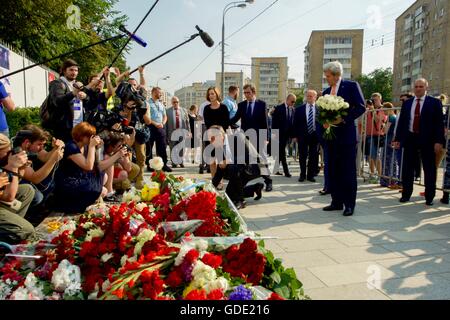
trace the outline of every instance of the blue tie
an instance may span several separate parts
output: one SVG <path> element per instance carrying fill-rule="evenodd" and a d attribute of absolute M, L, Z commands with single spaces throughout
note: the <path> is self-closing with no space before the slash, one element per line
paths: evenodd
<path fill-rule="evenodd" d="M 252 102 L 249 102 L 247 109 L 247 117 L 250 121 L 251 119 L 253 114 L 252 109 Z"/>
<path fill-rule="evenodd" d="M 310 106 L 310 108 L 308 118 L 308 133 L 311 134 L 315 131 L 314 128 L 314 115 L 313 106 Z"/>

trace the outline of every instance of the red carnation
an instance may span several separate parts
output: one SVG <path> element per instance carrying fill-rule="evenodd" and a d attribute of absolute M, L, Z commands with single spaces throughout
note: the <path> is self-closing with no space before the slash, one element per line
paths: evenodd
<path fill-rule="evenodd" d="M 221 266 L 222 262 L 222 258 L 221 256 L 209 253 L 207 253 L 203 256 L 202 261 L 202 262 L 211 267 L 215 269 L 219 268 Z"/>
<path fill-rule="evenodd" d="M 218 289 L 213 291 L 212 291 L 207 295 L 207 299 L 209 300 L 216 301 L 224 300 L 224 295 L 222 289 Z"/>
<path fill-rule="evenodd" d="M 272 295 L 270 296 L 268 300 L 274 301 L 279 300 L 285 300 L 285 299 L 276 293 L 272 293 Z"/>
<path fill-rule="evenodd" d="M 205 290 L 201 289 L 203 290 L 194 290 L 189 293 L 184 300 L 197 301 L 203 300 L 207 300 L 207 296 Z"/>

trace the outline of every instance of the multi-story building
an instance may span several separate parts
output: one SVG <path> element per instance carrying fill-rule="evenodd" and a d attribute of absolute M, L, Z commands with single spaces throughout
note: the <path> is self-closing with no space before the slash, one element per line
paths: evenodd
<path fill-rule="evenodd" d="M 199 82 L 194 83 L 190 86 L 184 87 L 176 91 L 175 94 L 180 100 L 180 106 L 187 108 L 190 108 L 191 105 L 195 105 L 199 106 L 206 101 L 206 92 L 209 87 L 215 87 L 216 83 L 214 80 L 210 80 L 203 83 Z"/>
<path fill-rule="evenodd" d="M 450 49 L 450 2 L 447 0 L 418 0 L 397 18 L 396 23 L 393 88 L 395 101 L 399 101 L 399 96 L 403 93 L 410 92 L 416 79 L 423 77 L 429 80 L 430 86 L 429 93 L 433 95 L 438 95 L 442 93 L 450 93 L 450 57 L 449 53 Z"/>
<path fill-rule="evenodd" d="M 252 58 L 252 81 L 256 88 L 258 98 L 265 101 L 269 107 L 275 106 L 282 102 L 286 99 L 288 91 L 288 57 L 265 57 L 263 58 Z"/>
<path fill-rule="evenodd" d="M 240 90 L 240 94 L 238 98 L 239 101 L 243 100 L 243 87 L 246 83 L 244 78 L 244 74 L 241 70 L 241 72 L 225 72 L 224 75 L 224 81 L 225 85 L 224 87 L 225 92 L 222 93 L 222 96 L 226 96 L 228 92 L 228 88 L 231 86 L 237 86 Z M 221 72 L 217 72 L 216 75 L 216 84 L 215 82 L 216 87 L 220 89 L 222 86 Z"/>
<path fill-rule="evenodd" d="M 329 87 L 323 75 L 323 66 L 332 61 L 338 61 L 342 63 L 344 68 L 343 79 L 356 80 L 362 73 L 362 63 L 363 51 L 364 29 L 353 29 L 351 30 L 335 30 L 313 31 L 304 52 L 305 65 L 304 76 L 305 87 L 309 89 L 313 89 L 319 92 Z"/>

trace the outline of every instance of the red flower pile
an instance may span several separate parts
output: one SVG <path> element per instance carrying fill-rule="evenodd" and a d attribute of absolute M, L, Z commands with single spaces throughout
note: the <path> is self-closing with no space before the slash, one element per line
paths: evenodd
<path fill-rule="evenodd" d="M 216 210 L 216 195 L 212 193 L 204 191 L 195 194 L 188 199 L 182 201 L 172 209 L 172 213 L 167 218 L 168 221 L 181 221 L 181 215 L 185 214 L 187 216 L 187 220 L 201 220 L 205 222 L 194 233 L 195 236 L 204 237 L 225 236 L 226 234 L 224 228 L 226 224 L 219 214 Z"/>
<path fill-rule="evenodd" d="M 234 245 L 227 250 L 225 254 L 225 260 L 223 264 L 223 270 L 232 276 L 241 278 L 247 282 L 255 285 L 259 285 L 263 277 L 266 261 L 266 259 L 264 255 L 258 252 L 257 244 L 254 240 L 247 238 L 240 246 Z"/>

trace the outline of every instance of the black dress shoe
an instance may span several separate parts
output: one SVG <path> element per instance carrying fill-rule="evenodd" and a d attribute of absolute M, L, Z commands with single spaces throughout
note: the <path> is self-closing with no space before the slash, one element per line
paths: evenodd
<path fill-rule="evenodd" d="M 432 201 L 426 201 L 426 206 L 434 206 L 434 202 Z"/>
<path fill-rule="evenodd" d="M 443 204 L 448 205 L 449 205 L 450 202 L 449 199 L 443 198 L 439 201 Z"/>
<path fill-rule="evenodd" d="M 323 207 L 323 211 L 329 212 L 334 211 L 339 211 L 343 210 L 343 206 L 339 206 L 331 205 L 329 206 L 328 206 L 324 208 Z"/>
<path fill-rule="evenodd" d="M 302 177 L 300 177 L 298 181 L 301 183 L 305 182 L 306 180 L 306 178 Z"/>
<path fill-rule="evenodd" d="M 266 189 L 265 190 L 266 192 L 270 192 L 273 191 L 273 187 L 271 183 L 267 183 L 269 184 L 266 184 Z"/>
<path fill-rule="evenodd" d="M 309 182 L 316 183 L 316 179 L 312 178 L 307 179 Z"/>
<path fill-rule="evenodd" d="M 246 202 L 244 201 L 239 201 L 235 203 L 236 208 L 239 210 L 246 208 Z"/>
<path fill-rule="evenodd" d="M 169 172 L 169 173 L 174 171 L 170 168 L 171 167 L 165 166 L 161 169 L 165 172 Z"/>
<path fill-rule="evenodd" d="M 411 200 L 405 197 L 403 197 L 400 199 L 400 203 L 406 203 L 410 201 Z"/>
<path fill-rule="evenodd" d="M 320 193 L 319 194 L 323 196 L 329 195 L 332 193 L 326 190 L 322 190 L 318 192 Z"/>
<path fill-rule="evenodd" d="M 284 175 L 279 172 L 278 172 L 274 175 L 279 176 L 281 176 Z"/>
<path fill-rule="evenodd" d="M 256 191 L 255 189 L 256 196 L 257 197 L 253 199 L 256 201 L 258 201 L 262 199 L 262 192 L 264 188 L 264 184 L 262 183 L 260 183 L 256 185 Z"/>
<path fill-rule="evenodd" d="M 346 208 L 344 211 L 343 216 L 348 217 L 353 216 L 354 212 L 354 209 L 352 208 Z"/>
<path fill-rule="evenodd" d="M 185 165 L 183 163 L 179 166 L 182 168 L 185 168 Z"/>
<path fill-rule="evenodd" d="M 285 175 L 286 178 L 290 178 L 293 176 L 289 173 L 288 173 L 286 174 Z"/>
<path fill-rule="evenodd" d="M 176 169 L 178 166 L 179 165 L 173 164 L 172 167 L 174 169 Z"/>

